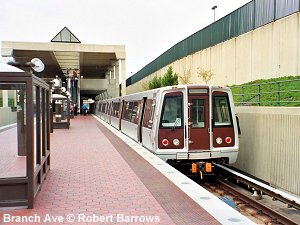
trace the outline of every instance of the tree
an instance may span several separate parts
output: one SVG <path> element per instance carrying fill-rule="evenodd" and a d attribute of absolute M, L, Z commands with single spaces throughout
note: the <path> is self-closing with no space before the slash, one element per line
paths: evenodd
<path fill-rule="evenodd" d="M 155 77 L 151 80 L 150 80 L 148 84 L 149 86 L 149 90 L 157 88 L 160 88 L 162 85 L 162 81 L 161 83 L 162 78 L 161 77 L 157 77 L 157 75 L 155 75 Z"/>
<path fill-rule="evenodd" d="M 156 74 L 148 83 L 148 88 L 149 90 L 162 87 L 167 86 L 177 85 L 178 83 L 178 76 L 175 72 L 174 74 L 171 66 L 170 66 L 165 74 L 161 77 L 158 77 Z M 143 82 L 142 84 L 143 88 L 145 85 Z"/>
<path fill-rule="evenodd" d="M 171 66 L 170 66 L 167 71 L 161 79 L 161 82 L 162 86 L 167 86 L 178 85 L 178 76 L 175 72 L 174 74 Z"/>
<path fill-rule="evenodd" d="M 213 76 L 214 78 L 214 73 L 210 70 L 199 69 L 198 67 L 198 70 L 201 70 L 197 72 L 198 76 L 198 77 L 202 78 L 205 83 L 207 84 L 212 78 Z"/>

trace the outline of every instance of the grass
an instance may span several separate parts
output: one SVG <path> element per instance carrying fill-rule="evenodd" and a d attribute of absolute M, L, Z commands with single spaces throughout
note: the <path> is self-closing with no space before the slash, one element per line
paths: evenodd
<path fill-rule="evenodd" d="M 240 85 L 234 85 L 230 87 L 232 90 L 234 97 L 235 104 L 237 105 L 272 106 L 300 106 L 300 76 L 287 76 L 285 77 L 276 78 L 268 79 L 262 79 L 253 81 Z"/>

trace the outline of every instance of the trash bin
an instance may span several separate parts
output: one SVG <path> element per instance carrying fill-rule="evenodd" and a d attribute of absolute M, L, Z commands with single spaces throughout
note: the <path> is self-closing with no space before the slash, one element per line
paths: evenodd
<path fill-rule="evenodd" d="M 56 121 L 57 122 L 61 122 L 61 115 L 55 115 Z"/>

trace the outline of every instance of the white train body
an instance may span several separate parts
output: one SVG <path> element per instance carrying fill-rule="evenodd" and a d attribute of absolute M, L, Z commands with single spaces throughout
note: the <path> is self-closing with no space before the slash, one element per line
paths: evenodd
<path fill-rule="evenodd" d="M 238 153 L 238 127 L 235 115 L 232 95 L 229 88 L 223 87 L 204 85 L 176 85 L 178 86 L 166 87 L 106 100 L 97 101 L 96 113 L 100 118 L 125 134 L 161 158 L 166 161 L 174 161 L 178 162 L 183 161 L 195 162 L 204 161 L 212 161 L 225 162 L 230 164 L 236 161 Z"/>

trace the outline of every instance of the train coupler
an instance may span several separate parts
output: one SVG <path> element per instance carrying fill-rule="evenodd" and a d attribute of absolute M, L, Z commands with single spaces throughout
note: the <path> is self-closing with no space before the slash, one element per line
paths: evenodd
<path fill-rule="evenodd" d="M 212 173 L 212 163 L 208 162 L 195 162 L 197 163 L 192 163 L 191 167 L 191 171 L 193 174 L 197 174 L 199 172 L 201 180 L 202 178 L 203 180 L 203 175 L 211 175 Z"/>

